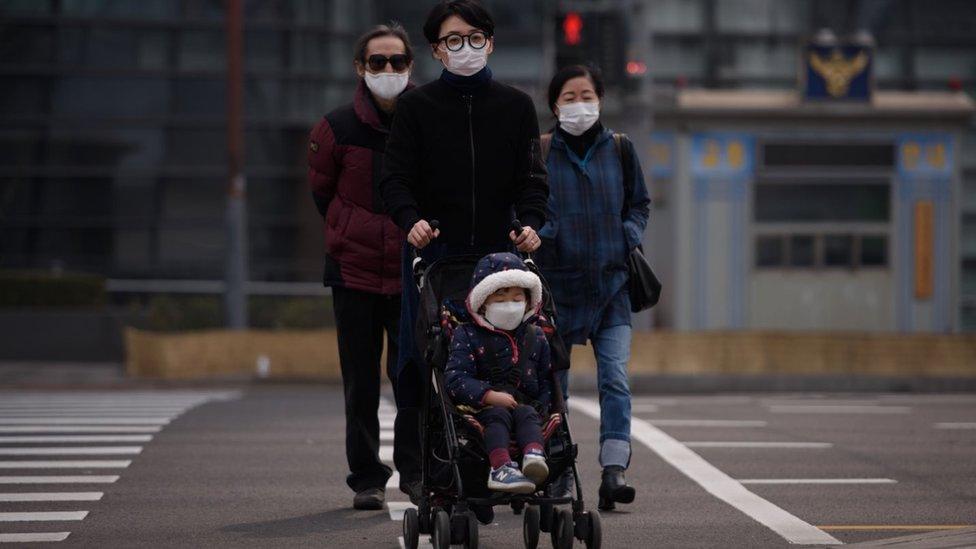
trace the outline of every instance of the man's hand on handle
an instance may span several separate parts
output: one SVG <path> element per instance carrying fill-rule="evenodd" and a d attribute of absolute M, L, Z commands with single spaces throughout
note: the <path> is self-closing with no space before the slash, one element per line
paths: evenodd
<path fill-rule="evenodd" d="M 514 231 L 510 231 L 510 238 L 516 246 L 519 251 L 524 252 L 533 252 L 539 248 L 541 244 L 541 240 L 534 229 L 530 226 L 523 226 L 520 234 L 518 234 Z"/>
<path fill-rule="evenodd" d="M 430 224 L 425 220 L 420 220 L 415 224 L 407 235 L 407 239 L 410 244 L 417 249 L 421 249 L 427 246 L 431 241 L 439 236 L 441 230 L 432 228 Z"/>

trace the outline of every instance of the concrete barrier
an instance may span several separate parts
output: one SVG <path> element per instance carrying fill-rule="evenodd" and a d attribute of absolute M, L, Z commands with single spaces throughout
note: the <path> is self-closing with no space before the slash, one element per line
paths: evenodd
<path fill-rule="evenodd" d="M 147 332 L 130 328 L 125 331 L 126 361 L 126 374 L 133 377 L 165 379 L 190 379 L 232 377 L 267 377 L 277 379 L 314 379 L 335 380 L 340 378 L 336 338 L 334 330 L 294 330 L 282 331 L 260 330 L 232 331 L 220 330 L 180 333 Z M 258 375 L 258 363 L 266 358 L 267 370 L 266 375 Z"/>
<path fill-rule="evenodd" d="M 665 332 L 635 333 L 630 368 L 631 374 L 682 375 L 710 374 L 731 375 L 766 374 L 943 377 L 947 378 L 976 377 L 976 335 L 958 335 L 744 332 Z M 283 331 L 250 330 L 238 332 L 218 330 L 187 333 L 160 333 L 126 329 L 126 374 L 136 377 L 172 379 L 254 376 L 259 357 L 268 357 L 268 377 L 276 379 L 340 379 L 335 330 Z M 575 348 L 572 355 L 574 372 L 591 373 L 596 369 L 591 348 Z"/>

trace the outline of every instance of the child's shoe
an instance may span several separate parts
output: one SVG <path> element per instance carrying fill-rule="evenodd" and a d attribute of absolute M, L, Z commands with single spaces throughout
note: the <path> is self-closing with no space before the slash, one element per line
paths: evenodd
<path fill-rule="evenodd" d="M 548 477 L 549 473 L 548 467 L 545 458 L 544 453 L 540 450 L 529 450 L 524 454 L 522 465 L 522 474 L 537 485 L 542 485 Z"/>
<path fill-rule="evenodd" d="M 522 494 L 528 494 L 533 493 L 536 489 L 536 485 L 522 474 L 518 469 L 517 464 L 513 462 L 510 462 L 497 468 L 493 468 L 490 473 L 487 485 L 490 490 L 502 492 Z"/>

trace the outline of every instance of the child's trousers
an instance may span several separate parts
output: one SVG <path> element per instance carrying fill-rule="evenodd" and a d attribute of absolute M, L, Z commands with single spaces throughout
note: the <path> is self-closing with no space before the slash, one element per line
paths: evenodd
<path fill-rule="evenodd" d="M 476 416 L 484 428 L 484 441 L 493 467 L 498 467 L 495 463 L 504 458 L 500 452 L 504 452 L 505 461 L 509 461 L 508 454 L 509 444 L 513 434 L 518 447 L 524 451 L 532 446 L 542 450 L 542 444 L 541 422 L 537 411 L 531 406 L 522 404 L 511 410 L 501 407 L 495 406 L 479 412 Z"/>

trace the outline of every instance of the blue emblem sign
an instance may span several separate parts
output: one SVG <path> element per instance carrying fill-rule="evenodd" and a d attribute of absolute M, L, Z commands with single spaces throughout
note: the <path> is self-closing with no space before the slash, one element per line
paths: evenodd
<path fill-rule="evenodd" d="M 870 100 L 873 84 L 873 52 L 871 48 L 859 45 L 822 46 L 814 44 L 808 44 L 804 51 L 803 59 L 805 78 L 805 98 L 809 100 L 845 100 L 866 101 Z"/>

